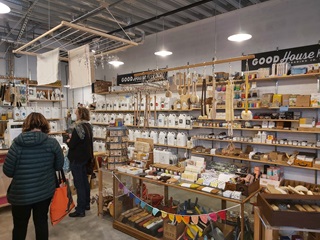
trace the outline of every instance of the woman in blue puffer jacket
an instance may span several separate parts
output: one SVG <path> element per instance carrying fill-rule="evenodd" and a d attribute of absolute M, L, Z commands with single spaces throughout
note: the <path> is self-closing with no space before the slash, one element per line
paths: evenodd
<path fill-rule="evenodd" d="M 29 220 L 32 211 L 33 213 L 33 218 L 37 240 L 43 240 L 48 239 L 48 211 L 50 203 L 55 191 L 56 185 L 56 180 L 55 171 L 61 170 L 63 166 L 64 158 L 62 150 L 56 139 L 48 137 L 49 129 L 49 123 L 42 114 L 33 112 L 26 119 L 23 124 L 22 134 L 15 138 L 9 150 L 3 166 L 3 170 L 4 174 L 13 179 L 9 187 L 7 197 L 12 206 L 12 213 L 14 226 L 11 239 L 16 240 L 25 239 Z"/>

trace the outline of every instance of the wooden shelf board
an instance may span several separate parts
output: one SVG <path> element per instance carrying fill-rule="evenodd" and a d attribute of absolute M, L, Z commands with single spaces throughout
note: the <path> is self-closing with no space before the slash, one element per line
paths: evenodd
<path fill-rule="evenodd" d="M 248 81 L 260 81 L 283 80 L 289 80 L 299 78 L 311 78 L 315 77 L 320 76 L 320 73 L 310 73 L 308 74 L 302 74 L 292 75 L 282 76 L 278 76 L 262 78 L 257 78 L 251 79 Z"/>
<path fill-rule="evenodd" d="M 278 132 L 296 133 L 307 133 L 320 134 L 320 129 L 319 127 L 319 131 L 308 131 L 290 130 L 275 129 L 263 128 L 233 128 L 233 130 L 237 130 L 252 131 L 261 131 Z M 194 126 L 191 128 L 195 128 L 212 129 L 220 129 L 227 130 L 227 128 L 225 127 L 208 127 L 198 126 Z"/>
<path fill-rule="evenodd" d="M 152 128 L 159 129 L 157 128 L 166 129 L 171 129 L 182 130 L 189 131 L 187 130 L 192 130 L 192 128 L 178 128 L 174 127 L 160 126 L 149 126 L 145 128 Z M 129 127 L 133 127 L 140 128 L 144 128 L 143 126 L 127 125 L 124 126 Z"/>
<path fill-rule="evenodd" d="M 240 143 L 256 145 L 273 146 L 281 147 L 298 148 L 305 149 L 320 150 L 320 148 L 316 147 L 300 146 L 291 145 L 277 144 L 270 144 L 266 143 L 250 142 L 244 141 L 226 140 L 217 139 L 207 138 L 194 138 L 192 139 L 201 140 L 214 141 L 223 142 L 227 142 Z"/>
<path fill-rule="evenodd" d="M 39 99 L 30 99 L 27 101 L 32 102 L 62 102 L 65 100 L 53 100 Z"/>
<path fill-rule="evenodd" d="M 236 119 L 233 121 L 246 121 L 248 122 L 253 121 L 257 122 L 266 121 L 283 122 L 299 122 L 299 120 L 283 119 L 253 119 L 249 120 L 241 119 Z M 196 121 L 222 121 L 226 122 L 226 120 L 224 119 L 199 119 Z"/>
<path fill-rule="evenodd" d="M 109 126 L 109 124 L 107 123 L 95 122 L 91 122 L 92 125 L 104 125 Z"/>
<path fill-rule="evenodd" d="M 260 160 L 256 160 L 244 158 L 230 156 L 220 155 L 208 154 L 204 153 L 200 153 L 192 151 L 191 154 L 193 154 L 207 156 L 222 158 L 238 160 L 243 161 L 255 162 L 260 163 L 271 164 L 288 167 L 292 167 L 302 169 L 314 170 L 319 171 L 320 169 L 320 168 L 310 167 L 303 167 L 295 165 L 290 165 L 286 163 L 276 162 L 266 161 Z"/>

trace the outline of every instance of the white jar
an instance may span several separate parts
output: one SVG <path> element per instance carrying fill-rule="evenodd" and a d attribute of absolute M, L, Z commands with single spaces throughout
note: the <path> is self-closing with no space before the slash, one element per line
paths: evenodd
<path fill-rule="evenodd" d="M 150 133 L 150 138 L 154 139 L 153 140 L 153 143 L 156 144 L 158 143 L 158 132 L 154 130 L 153 129 Z"/>
<path fill-rule="evenodd" d="M 159 133 L 159 137 L 158 142 L 160 144 L 167 144 L 167 132 L 162 131 Z"/>
<path fill-rule="evenodd" d="M 179 146 L 183 147 L 187 146 L 187 134 L 182 132 L 179 132 L 177 135 L 177 146 Z"/>
<path fill-rule="evenodd" d="M 171 146 L 174 146 L 176 143 L 176 133 L 174 132 L 169 132 L 167 135 L 167 144 Z"/>

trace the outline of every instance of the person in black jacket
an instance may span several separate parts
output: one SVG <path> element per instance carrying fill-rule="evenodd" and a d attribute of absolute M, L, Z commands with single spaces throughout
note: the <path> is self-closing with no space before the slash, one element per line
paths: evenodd
<path fill-rule="evenodd" d="M 42 114 L 33 112 L 24 121 L 21 134 L 15 138 L 9 150 L 3 166 L 3 170 L 4 174 L 13 179 L 8 189 L 7 197 L 12 206 L 12 213 L 14 226 L 12 236 L 12 240 L 22 240 L 26 238 L 28 223 L 32 211 L 33 213 L 33 218 L 37 240 L 43 240 L 48 239 L 48 211 L 50 203 L 55 191 L 56 185 L 56 180 L 55 171 L 61 170 L 64 162 L 64 158 L 62 150 L 57 140 L 48 136 L 49 130 L 49 123 Z"/>
<path fill-rule="evenodd" d="M 88 122 L 90 118 L 89 110 L 83 107 L 79 107 L 76 111 L 77 120 L 74 128 L 71 135 L 71 138 L 67 140 L 68 148 L 69 146 L 68 158 L 70 162 L 70 167 L 74 180 L 74 184 L 76 189 L 77 195 L 77 205 L 74 212 L 69 214 L 70 217 L 85 217 L 85 210 L 90 210 L 90 187 L 87 175 L 87 165 L 93 158 L 93 150 L 92 129 L 92 125 Z"/>

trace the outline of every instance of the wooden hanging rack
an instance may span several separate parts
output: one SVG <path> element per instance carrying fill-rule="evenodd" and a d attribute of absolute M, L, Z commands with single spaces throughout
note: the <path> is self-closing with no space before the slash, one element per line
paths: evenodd
<path fill-rule="evenodd" d="M 163 72 L 175 71 L 178 70 L 187 69 L 199 67 L 212 65 L 226 63 L 244 60 L 251 59 L 255 58 L 255 55 L 246 55 L 248 56 L 243 56 L 225 59 L 200 63 L 189 65 L 180 66 L 176 67 L 169 68 L 156 70 L 151 71 L 147 71 L 134 74 L 134 76 L 139 76 L 153 74 Z"/>
<path fill-rule="evenodd" d="M 87 44 L 91 47 L 98 45 L 100 49 L 94 54 L 99 56 L 111 54 L 120 51 L 124 50 L 130 47 L 136 46 L 139 44 L 133 41 L 121 38 L 107 33 L 101 30 L 91 28 L 68 22 L 62 21 L 60 24 L 46 32 L 22 46 L 17 49 L 13 50 L 13 53 L 19 54 L 23 54 L 33 56 L 46 52 L 53 49 L 60 48 L 60 60 L 68 61 L 67 52 L 72 49 Z M 93 42 L 92 39 L 96 39 Z"/>

